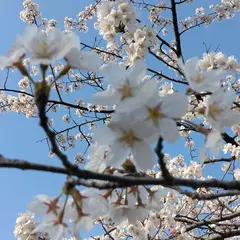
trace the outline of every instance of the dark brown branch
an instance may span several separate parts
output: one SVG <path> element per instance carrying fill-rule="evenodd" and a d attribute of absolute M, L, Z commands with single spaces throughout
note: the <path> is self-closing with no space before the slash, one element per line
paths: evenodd
<path fill-rule="evenodd" d="M 152 69 L 148 68 L 147 70 L 150 72 L 154 73 L 156 75 L 164 78 L 168 80 L 173 82 L 182 84 L 187 85 L 189 85 L 188 82 L 174 79 L 169 77 L 168 76 L 156 71 Z"/>
<path fill-rule="evenodd" d="M 221 236 L 211 238 L 210 240 L 223 240 L 230 237 L 239 236 L 240 234 L 240 230 L 235 230 L 237 231 L 232 231 L 221 233 Z"/>
<path fill-rule="evenodd" d="M 240 216 L 240 212 L 237 212 L 235 213 L 223 216 L 222 217 L 209 220 L 200 221 L 197 223 L 191 226 L 186 228 L 186 232 L 190 231 L 200 226 L 208 225 L 212 224 L 216 224 L 216 223 L 228 220 L 231 220 L 232 219 Z"/>
<path fill-rule="evenodd" d="M 164 160 L 164 154 L 162 152 L 163 146 L 162 142 L 163 144 L 163 139 L 160 137 L 159 137 L 157 145 L 155 149 L 155 151 L 158 157 L 158 162 L 161 169 L 163 178 L 171 182 L 173 179 L 172 175 L 171 175 L 166 166 L 166 164 Z"/>
<path fill-rule="evenodd" d="M 181 44 L 180 35 L 178 27 L 178 24 L 177 13 L 175 0 L 171 0 L 172 19 L 173 23 L 173 27 L 175 36 L 177 52 L 176 53 L 178 57 L 178 58 L 182 57 L 182 53 Z"/>
<path fill-rule="evenodd" d="M 65 174 L 69 174 L 69 171 L 63 168 L 52 166 L 45 165 L 33 163 L 27 162 L 29 161 L 14 159 L 10 159 L 6 158 L 0 154 L 0 168 L 14 168 L 24 170 L 34 170 L 47 172 Z"/>

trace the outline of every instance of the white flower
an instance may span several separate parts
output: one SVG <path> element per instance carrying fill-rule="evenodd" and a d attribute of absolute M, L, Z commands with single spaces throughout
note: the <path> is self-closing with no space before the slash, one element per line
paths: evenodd
<path fill-rule="evenodd" d="M 235 98 L 236 97 L 234 92 L 230 91 L 225 91 L 222 89 L 218 89 L 206 100 L 207 102 L 205 111 L 205 115 L 207 119 L 213 128 L 223 132 L 223 127 L 229 127 L 236 124 L 239 124 L 240 120 L 240 114 L 230 109 Z"/>
<path fill-rule="evenodd" d="M 102 61 L 98 54 L 94 52 L 84 52 L 77 48 L 73 48 L 66 54 L 65 58 L 69 64 L 71 68 L 73 68 L 90 71 L 95 71 L 99 70 L 100 66 L 102 65 Z"/>
<path fill-rule="evenodd" d="M 143 79 L 146 74 L 146 66 L 144 61 L 138 60 L 136 64 L 126 70 L 125 67 L 121 66 L 116 63 L 111 63 L 101 68 L 101 73 L 107 78 L 106 80 L 111 84 L 105 91 L 95 94 L 93 97 L 94 102 L 98 104 L 107 105 L 112 105 L 117 104 L 117 111 L 122 112 L 129 112 L 133 110 L 142 106 L 157 90 L 156 85 L 154 81 L 144 80 Z"/>
<path fill-rule="evenodd" d="M 224 70 L 220 68 L 212 70 L 206 71 L 201 70 L 199 66 L 199 60 L 196 56 L 195 58 L 189 59 L 184 65 L 181 59 L 179 59 L 178 64 L 179 66 L 182 70 L 184 74 L 186 79 L 190 85 L 190 86 L 194 91 L 199 92 L 205 91 L 212 92 L 217 86 L 220 81 L 224 75 Z"/>
<path fill-rule="evenodd" d="M 226 64 L 226 69 L 228 69 L 234 73 L 236 73 L 240 71 L 240 65 L 236 59 L 235 60 L 234 56 L 230 56 L 230 58 L 229 56 Z"/>
<path fill-rule="evenodd" d="M 206 157 L 205 158 L 205 154 L 206 148 L 209 148 L 211 153 L 213 156 L 217 156 L 219 152 L 219 150 L 222 144 L 222 137 L 220 132 L 218 131 L 213 130 L 209 133 L 208 133 L 205 144 L 200 150 L 200 164 L 203 165 Z"/>
<path fill-rule="evenodd" d="M 146 104 L 135 114 L 141 116 L 141 118 L 145 118 L 156 130 L 155 130 L 159 135 L 170 143 L 175 141 L 179 138 L 179 133 L 174 119 L 178 119 L 182 117 L 186 112 L 188 108 L 188 100 L 186 96 L 180 93 L 174 93 L 165 96 L 161 98 L 153 96 Z"/>
<path fill-rule="evenodd" d="M 24 49 L 20 41 L 19 42 L 18 38 L 15 44 L 12 48 L 9 55 L 7 56 L 0 56 L 0 69 L 8 68 L 14 66 L 18 64 L 24 56 L 26 51 Z"/>
<path fill-rule="evenodd" d="M 90 231 L 90 230 L 93 226 L 93 221 L 94 221 L 92 217 L 87 215 L 81 205 L 82 205 L 84 201 L 88 201 L 88 198 L 85 197 L 78 201 L 81 203 L 78 203 L 78 209 L 76 206 L 76 202 L 71 198 L 68 199 L 65 211 L 65 218 L 70 219 L 70 222 L 72 222 L 74 226 L 74 232 L 76 236 L 77 234 L 76 235 L 77 228 L 78 230 L 80 226 L 84 228 L 86 231 Z M 85 204 L 87 204 L 86 202 Z"/>
<path fill-rule="evenodd" d="M 30 240 L 34 239 L 34 240 L 38 238 L 32 234 L 31 234 L 34 229 L 35 229 L 36 225 L 34 219 L 34 214 L 29 212 L 21 214 L 20 214 L 16 221 L 16 223 L 14 231 L 14 236 L 20 238 L 18 239 L 24 240 L 28 239 Z"/>
<path fill-rule="evenodd" d="M 50 239 L 58 240 L 62 240 L 62 239 L 70 234 L 71 234 L 71 229 L 66 225 L 68 224 L 62 223 L 57 223 L 57 219 L 54 221 L 50 221 L 44 220 L 39 224 L 38 225 L 33 232 L 33 233 L 40 232 L 45 232 L 49 234 Z"/>
<path fill-rule="evenodd" d="M 124 221 L 124 220 L 128 220 L 129 225 L 130 224 L 134 224 L 138 221 L 140 221 L 147 217 L 149 210 L 143 207 L 134 206 L 124 205 L 119 205 L 112 208 L 111 211 L 110 215 L 116 225 L 118 225 Z"/>
<path fill-rule="evenodd" d="M 107 155 L 106 162 L 110 165 L 118 167 L 123 163 L 126 158 L 130 153 L 130 149 L 137 167 L 142 170 L 152 169 L 154 162 L 154 153 L 149 144 L 153 139 L 156 134 L 153 127 L 145 122 L 135 122 L 131 116 L 124 115 L 120 114 L 115 114 L 112 119 L 110 123 L 108 128 L 104 128 L 96 130 L 95 135 L 95 140 L 101 144 L 110 145 L 110 150 Z"/>
<path fill-rule="evenodd" d="M 61 209 L 62 204 L 57 202 L 59 201 L 55 198 L 55 199 L 46 195 L 37 195 L 35 200 L 34 200 L 28 205 L 28 209 L 36 215 L 39 216 L 43 216 L 43 218 L 45 218 L 49 220 L 54 219 L 55 219 L 58 214 L 60 209 Z"/>
<path fill-rule="evenodd" d="M 169 189 L 167 188 L 162 188 L 156 191 L 154 191 L 148 195 L 149 205 L 148 203 L 149 209 L 157 210 L 160 210 L 161 206 L 161 198 L 166 197 L 166 196 L 169 191 Z"/>
<path fill-rule="evenodd" d="M 88 157 L 90 161 L 85 165 L 85 169 L 98 172 L 103 172 L 107 166 L 106 163 L 106 155 L 109 150 L 109 147 L 107 146 L 100 145 L 97 143 L 93 144 L 92 144 L 89 149 L 89 155 Z"/>
<path fill-rule="evenodd" d="M 88 197 L 84 199 L 82 207 L 85 213 L 89 215 L 88 216 L 92 218 L 92 221 L 97 218 L 101 216 L 106 216 L 109 210 L 109 204 L 107 200 L 102 196 L 103 194 L 104 193 L 100 190 L 92 188 L 87 188 L 82 191 L 81 190 L 81 195 Z M 98 206 L 98 208 L 95 207 Z"/>
<path fill-rule="evenodd" d="M 47 35 L 40 29 L 35 26 L 36 25 L 31 25 L 25 29 L 23 36 L 18 36 L 18 40 L 24 48 L 26 52 L 30 54 L 32 64 L 36 64 L 39 63 L 43 64 L 48 65 L 60 58 L 62 58 L 73 48 L 79 48 L 79 38 L 75 34 L 71 33 L 65 34 L 59 30 L 61 29 L 53 28 L 51 32 Z"/>
<path fill-rule="evenodd" d="M 227 59 L 226 58 L 222 52 L 214 53 L 216 52 L 212 52 L 210 53 L 204 53 L 203 55 L 203 59 L 199 60 L 199 65 L 201 69 L 201 70 L 205 71 L 207 70 L 211 70 L 215 68 L 224 67 L 226 64 Z"/>
<path fill-rule="evenodd" d="M 234 170 L 234 178 L 238 181 L 240 181 L 240 169 L 238 168 Z"/>

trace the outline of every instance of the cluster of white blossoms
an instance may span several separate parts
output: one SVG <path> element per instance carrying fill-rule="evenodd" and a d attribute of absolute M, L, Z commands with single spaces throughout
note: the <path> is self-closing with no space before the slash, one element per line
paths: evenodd
<path fill-rule="evenodd" d="M 157 33 L 152 27 L 146 26 L 140 24 L 136 24 L 137 16 L 131 4 L 126 0 L 119 0 L 115 2 L 105 1 L 100 4 L 97 9 L 97 16 L 98 22 L 94 25 L 95 27 L 107 42 L 107 49 L 118 49 L 119 45 L 117 39 L 116 40 L 117 33 L 121 33 L 120 41 L 125 44 L 124 49 L 128 55 L 124 57 L 125 64 L 133 64 L 136 60 L 141 59 L 148 53 L 148 48 L 150 47 L 157 48 L 157 39 L 156 37 Z M 115 5 L 117 5 L 117 10 L 115 10 Z"/>
<path fill-rule="evenodd" d="M 35 104 L 34 99 L 32 96 L 27 95 L 24 93 L 18 93 L 18 96 L 8 95 L 3 92 L 0 92 L 0 105 L 1 107 L 0 112 L 15 112 L 19 114 L 21 113 L 25 114 L 26 117 L 29 118 L 37 114 L 37 108 Z"/>
<path fill-rule="evenodd" d="M 233 17 L 237 11 L 240 11 L 240 4 L 239 0 L 221 0 L 221 3 L 217 4 L 213 7 L 215 14 L 216 12 L 216 17 L 219 21 L 225 19 L 229 19 Z"/>
<path fill-rule="evenodd" d="M 134 162 L 139 170 L 147 170 L 153 167 L 155 160 L 154 152 L 150 146 L 159 136 L 171 143 L 176 141 L 179 136 L 178 130 L 175 121 L 183 116 L 186 112 L 188 108 L 188 102 L 187 97 L 182 94 L 177 92 L 161 97 L 160 96 L 155 82 L 145 78 L 146 74 L 146 66 L 144 60 L 138 60 L 136 64 L 126 70 L 125 68 L 116 63 L 111 63 L 102 67 L 100 71 L 105 77 L 110 84 L 105 91 L 98 93 L 93 96 L 93 100 L 96 104 L 109 105 L 116 105 L 115 112 L 112 116 L 111 120 L 107 127 L 95 131 L 94 139 L 102 146 L 106 145 L 111 147 L 104 159 L 106 165 L 110 165 L 118 167 L 123 163 L 125 159 L 129 154 L 133 155 Z M 105 138 L 102 137 L 104 133 Z"/>
<path fill-rule="evenodd" d="M 41 238 L 45 240 L 49 240 L 48 234 L 45 234 L 41 232 L 34 231 L 36 228 L 37 224 L 34 219 L 34 214 L 30 212 L 25 212 L 27 213 L 23 213 L 19 214 L 19 217 L 17 218 L 15 227 L 14 232 L 14 236 L 18 238 L 20 240 L 37 240 L 41 239 Z"/>
<path fill-rule="evenodd" d="M 80 50 L 80 41 L 78 37 L 73 33 L 62 33 L 60 29 L 53 28 L 51 32 L 47 34 L 40 29 L 34 25 L 33 25 L 26 28 L 24 32 L 23 36 L 18 36 L 15 44 L 9 56 L 0 56 L 0 68 L 2 69 L 10 67 L 17 67 L 23 75 L 28 77 L 30 76 L 22 62 L 22 61 L 27 53 L 30 57 L 30 62 L 33 64 L 39 64 L 48 66 L 49 64 L 53 63 L 62 58 L 66 60 L 67 64 L 62 71 L 67 71 L 71 68 L 86 70 L 94 70 L 98 69 L 102 62 L 98 55 L 93 52 L 85 52 Z"/>
<path fill-rule="evenodd" d="M 20 19 L 25 22 L 30 24 L 34 23 L 36 17 L 37 18 L 41 18 L 41 12 L 39 10 L 39 5 L 35 3 L 31 0 L 24 0 L 23 3 L 24 10 L 20 12 Z"/>
<path fill-rule="evenodd" d="M 189 17 L 181 21 L 182 25 L 182 30 L 184 31 L 190 28 L 202 25 L 203 24 L 206 26 L 217 20 L 217 21 L 221 21 L 225 19 L 229 19 L 233 18 L 236 13 L 236 12 L 240 11 L 240 5 L 239 0 L 222 0 L 221 3 L 217 4 L 216 5 L 212 4 L 208 7 L 213 11 L 209 13 L 202 7 L 197 8 L 195 12 L 196 14 L 195 16 Z"/>
<path fill-rule="evenodd" d="M 18 96 L 7 95 L 0 90 L 0 112 L 10 111 L 25 114 L 28 118 L 36 115 L 39 112 L 31 89 L 43 83 L 58 91 L 67 93 L 78 92 L 85 83 L 100 91 L 92 96 L 93 103 L 86 103 L 81 99 L 75 100 L 76 104 L 68 104 L 60 99 L 59 104 L 46 103 L 49 111 L 56 112 L 61 107 L 61 103 L 66 103 L 65 111 L 61 118 L 66 128 L 55 133 L 55 140 L 60 150 L 65 151 L 76 146 L 78 140 L 88 142 L 88 156 L 78 152 L 73 159 L 75 164 L 83 163 L 86 170 L 118 176 L 134 173 L 158 179 L 163 177 L 153 146 L 159 138 L 170 144 L 175 143 L 181 136 L 185 137 L 185 144 L 192 152 L 197 144 L 191 137 L 191 125 L 194 130 L 205 136 L 205 148 L 210 148 L 212 155 L 217 155 L 220 148 L 234 159 L 240 158 L 240 147 L 229 143 L 222 146 L 222 134 L 227 126 L 237 135 L 233 139 L 239 145 L 240 121 L 239 109 L 233 107 L 240 102 L 236 94 L 240 89 L 240 80 L 235 76 L 240 70 L 240 64 L 233 56 L 227 57 L 221 52 L 204 53 L 202 60 L 196 57 L 184 62 L 176 56 L 177 47 L 176 41 L 166 45 L 169 50 L 159 48 L 159 37 L 153 27 L 161 27 L 162 35 L 166 34 L 168 26 L 172 26 L 172 21 L 163 17 L 162 13 L 169 9 L 166 3 L 162 2 L 148 9 L 152 27 L 136 23 L 137 14 L 129 0 L 100 1 L 93 5 L 87 6 L 84 11 L 80 12 L 77 20 L 66 17 L 64 21 L 66 32 L 56 28 L 57 21 L 41 18 L 39 6 L 30 0 L 25 0 L 21 19 L 32 25 L 36 17 L 41 19 L 44 31 L 33 25 L 26 28 L 23 36 L 19 36 L 9 56 L 0 57 L 0 69 L 12 68 L 18 69 L 24 77 L 17 82 L 20 89 Z M 94 239 L 104 240 L 133 238 L 137 240 L 160 239 L 172 238 L 182 240 L 194 239 L 200 235 L 195 229 L 186 231 L 186 222 L 177 220 L 179 216 L 186 216 L 187 220 L 205 219 L 206 215 L 216 218 L 221 214 L 227 215 L 237 210 L 239 200 L 234 196 L 225 197 L 212 201 L 197 201 L 183 195 L 173 189 L 157 186 L 136 186 L 103 190 L 89 188 L 79 191 L 69 178 L 57 198 L 39 194 L 27 207 L 32 213 L 22 214 L 17 220 L 14 235 L 21 240 L 37 240 L 41 238 L 45 240 L 79 240 L 80 229 L 91 230 L 97 222 L 104 226 L 105 234 Z M 180 93 L 181 88 L 175 88 L 173 84 L 147 75 L 147 65 L 144 59 L 149 52 L 150 47 L 169 68 L 173 67 L 174 73 L 179 72 L 184 81 L 171 80 L 184 83 L 188 87 L 185 93 Z M 203 8 L 198 8 L 194 17 L 181 21 L 183 31 L 199 23 L 209 24 L 216 19 L 230 18 L 240 9 L 239 0 L 223 0 L 220 4 L 211 7 L 215 10 L 213 15 L 205 14 Z M 172 158 L 169 154 L 165 154 L 163 159 L 170 174 L 174 177 L 188 179 L 205 180 L 202 174 L 202 166 L 206 159 L 200 154 L 201 164 L 191 160 L 188 165 L 181 154 Z M 97 21 L 95 27 L 107 42 L 107 50 L 100 47 L 94 47 L 94 52 L 85 52 L 80 49 L 80 40 L 72 30 L 80 30 L 87 31 L 86 21 L 93 18 L 97 13 Z M 240 180 L 240 168 L 231 169 L 231 162 L 222 167 L 226 173 L 230 172 L 236 180 Z M 233 221 L 227 220 L 225 226 L 214 226 L 218 232 L 227 231 L 230 224 L 239 224 L 239 217 Z M 195 193 L 212 194 L 212 190 L 202 188 Z M 109 109 L 114 109 L 103 118 L 98 116 Z M 79 128 L 85 126 L 91 132 L 86 134 Z M 78 126 L 79 130 L 76 135 L 69 132 Z M 63 76 L 71 80 L 67 83 L 60 82 Z M 42 73 L 40 82 L 32 79 Z M 89 71 L 85 80 L 81 71 Z M 34 222 L 34 216 L 40 217 L 41 222 Z M 114 61 L 119 55 L 123 62 Z M 55 155 L 50 148 L 49 158 Z M 83 121 L 79 125 L 75 117 Z M 52 127 L 53 121 L 49 120 L 48 125 Z M 117 39 L 118 32 L 120 36 L 120 45 Z M 72 105 L 75 111 L 69 110 Z M 47 76 L 49 68 L 52 72 Z"/>
<path fill-rule="evenodd" d="M 221 53 L 212 53 L 208 54 L 204 54 L 202 61 L 196 57 L 188 60 L 184 65 L 180 59 L 179 64 L 184 74 L 184 75 L 188 82 L 192 91 L 196 93 L 201 93 L 205 92 L 210 93 L 203 97 L 197 108 L 194 110 L 199 113 L 205 117 L 207 123 L 211 125 L 212 131 L 206 135 L 208 135 L 206 143 L 206 147 L 209 147 L 214 155 L 218 155 L 218 150 L 221 145 L 221 134 L 224 130 L 225 127 L 230 127 L 234 125 L 239 124 L 240 120 L 240 116 L 238 112 L 233 110 L 232 107 L 233 104 L 236 99 L 236 92 L 222 88 L 220 84 L 222 78 L 226 77 L 226 70 L 229 70 L 233 72 L 239 72 L 240 68 L 240 64 L 232 57 L 227 58 Z"/>
<path fill-rule="evenodd" d="M 145 186 L 135 186 L 124 189 L 97 190 L 90 188 L 84 190 L 80 192 L 75 187 L 69 188 L 67 182 L 61 194 L 57 197 L 51 197 L 44 195 L 39 195 L 28 205 L 28 209 L 36 216 L 42 216 L 42 221 L 36 225 L 33 231 L 27 233 L 45 232 L 51 239 L 60 240 L 70 235 L 74 236 L 76 240 L 79 239 L 79 232 L 81 227 L 88 231 L 100 220 L 113 226 L 113 224 L 123 230 L 114 232 L 113 234 L 118 240 L 125 230 L 137 239 L 147 239 L 148 234 L 151 234 L 157 230 L 161 221 L 164 227 L 158 236 L 164 236 L 164 230 L 173 226 L 173 219 L 179 210 L 186 211 L 191 208 L 190 203 L 182 209 L 182 204 L 190 199 L 183 198 L 182 202 L 176 202 L 175 206 L 172 205 L 178 195 L 169 189 L 158 186 L 151 187 Z M 183 156 L 179 156 L 172 158 L 166 154 L 165 159 L 172 174 L 177 176 L 182 174 L 185 178 L 201 178 L 201 166 L 194 161 L 188 167 L 184 162 Z M 161 177 L 159 170 L 155 171 L 153 170 L 148 172 L 149 175 L 156 175 L 156 178 Z M 179 222 L 179 230 L 183 227 Z M 159 216 L 165 216 L 164 220 Z M 166 204 L 162 204 L 164 200 Z M 143 226 L 140 222 L 144 222 Z M 64 194 L 64 200 L 62 200 Z"/>
<path fill-rule="evenodd" d="M 167 10 L 167 5 L 165 1 L 162 1 L 154 6 L 152 6 L 149 10 L 149 19 L 151 22 L 153 24 L 157 26 L 163 26 L 168 25 L 166 24 L 171 24 L 171 20 L 170 22 L 169 19 L 163 17 L 163 13 Z M 166 28 L 164 26 L 162 31 L 163 33 Z"/>
<path fill-rule="evenodd" d="M 134 13 L 134 9 L 133 9 L 131 4 L 129 4 L 127 0 L 119 0 L 116 2 L 117 6 L 117 10 L 115 10 L 115 3 L 113 2 L 107 1 L 103 1 L 97 8 L 97 16 L 98 22 L 93 26 L 99 30 L 99 34 L 102 35 L 104 39 L 108 41 L 107 47 L 110 48 L 116 48 L 117 46 L 116 40 L 115 38 L 117 33 L 122 32 L 122 33 L 126 31 L 130 30 L 135 27 L 136 23 L 136 16 Z"/>
<path fill-rule="evenodd" d="M 91 4 L 87 6 L 86 6 L 84 11 L 79 12 L 77 16 L 77 20 L 75 20 L 69 17 L 65 17 L 64 21 L 64 25 L 66 30 L 71 30 L 76 29 L 79 31 L 88 32 L 88 30 L 87 21 L 91 19 L 95 16 L 96 12 L 96 5 Z"/>

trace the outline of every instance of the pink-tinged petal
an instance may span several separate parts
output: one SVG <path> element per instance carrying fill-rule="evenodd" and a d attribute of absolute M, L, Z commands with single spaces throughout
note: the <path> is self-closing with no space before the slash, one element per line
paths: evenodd
<path fill-rule="evenodd" d="M 136 141 L 133 146 L 132 149 L 132 153 L 138 169 L 144 171 L 148 170 L 153 168 L 155 161 L 155 155 L 152 148 L 145 142 L 143 141 Z"/>
<path fill-rule="evenodd" d="M 187 96 L 177 92 L 172 94 L 164 96 L 162 99 L 161 112 L 167 116 L 171 118 L 179 118 L 181 117 L 187 112 L 188 108 L 188 100 Z"/>
<path fill-rule="evenodd" d="M 160 136 L 168 142 L 171 143 L 173 143 L 177 141 L 179 137 L 179 134 L 175 121 L 171 120 L 173 119 L 164 118 L 159 121 L 159 125 L 158 127 Z"/>
<path fill-rule="evenodd" d="M 118 92 L 114 89 L 112 87 L 108 87 L 105 91 L 99 92 L 93 95 L 93 103 L 99 105 L 110 106 L 116 104 L 120 101 L 120 96 L 119 92 Z"/>

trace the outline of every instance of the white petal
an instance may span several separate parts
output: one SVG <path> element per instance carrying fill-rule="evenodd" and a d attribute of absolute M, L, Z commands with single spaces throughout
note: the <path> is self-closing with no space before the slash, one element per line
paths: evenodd
<path fill-rule="evenodd" d="M 171 118 L 179 118 L 181 117 L 187 112 L 188 108 L 188 97 L 180 93 L 175 93 L 164 96 L 162 99 L 161 112 L 167 116 Z"/>
<path fill-rule="evenodd" d="M 229 127 L 234 125 L 236 124 L 240 124 L 240 115 L 239 113 L 235 111 L 230 110 L 226 112 L 225 113 L 224 119 L 222 119 L 222 122 L 221 120 L 223 126 Z"/>
<path fill-rule="evenodd" d="M 153 150 L 148 144 L 143 141 L 136 141 L 132 149 L 132 153 L 133 155 L 138 169 L 141 170 L 145 171 L 153 168 L 155 161 L 154 159 L 155 157 Z"/>
<path fill-rule="evenodd" d="M 120 102 L 116 109 L 116 111 L 123 112 L 129 112 L 134 110 L 138 110 L 140 108 L 144 106 L 148 106 L 148 103 L 151 98 L 151 100 L 155 99 L 154 102 L 155 102 L 159 99 L 158 90 L 155 82 L 150 80 L 145 80 L 147 81 L 142 82 L 140 86 L 138 86 L 138 87 L 134 93 L 134 96 L 130 97 L 127 98 Z"/>
<path fill-rule="evenodd" d="M 171 143 L 175 142 L 179 138 L 179 134 L 175 121 L 174 121 L 171 119 L 164 118 L 159 121 L 159 127 L 158 125 L 159 130 L 159 133 L 163 139 L 165 139 L 167 142 Z"/>
<path fill-rule="evenodd" d="M 9 59 L 8 57 L 4 56 L 0 56 L 0 69 L 5 69 L 3 68 L 9 67 L 10 64 Z"/>
<path fill-rule="evenodd" d="M 99 92 L 93 95 L 93 103 L 98 105 L 111 106 L 115 104 L 119 103 L 120 99 L 120 95 L 118 91 L 109 86 L 105 91 Z"/>
<path fill-rule="evenodd" d="M 124 67 L 123 67 L 116 63 L 109 63 L 109 64 L 102 66 L 100 69 L 101 74 L 105 77 L 106 77 L 107 82 L 113 86 L 114 87 L 119 87 L 122 83 L 127 77 L 127 72 Z"/>
<path fill-rule="evenodd" d="M 130 67 L 127 69 L 129 77 L 133 78 L 133 81 L 135 81 L 139 83 L 141 82 L 144 76 L 146 76 L 146 64 L 144 60 L 139 60 L 131 67 Z"/>
<path fill-rule="evenodd" d="M 111 216 L 115 224 L 116 225 L 120 224 L 125 218 L 127 216 L 123 215 L 125 213 L 122 211 L 125 211 L 121 208 L 116 207 L 112 212 L 111 210 Z"/>
<path fill-rule="evenodd" d="M 98 71 L 103 62 L 99 55 L 97 53 L 93 52 L 87 52 L 81 51 L 81 60 L 79 68 L 80 69 L 91 71 Z"/>
<path fill-rule="evenodd" d="M 151 121 L 146 121 L 142 122 L 137 122 L 132 125 L 132 128 L 133 130 L 140 139 L 150 140 L 151 138 L 153 141 L 152 137 L 155 137 L 157 133 L 156 130 Z"/>
<path fill-rule="evenodd" d="M 65 57 L 67 61 L 68 61 L 72 68 L 80 69 L 85 70 L 92 71 L 98 71 L 102 63 L 102 61 L 98 54 L 93 52 L 87 52 L 81 51 L 77 48 L 71 48 L 69 52 L 67 53 Z"/>
<path fill-rule="evenodd" d="M 116 141 L 110 146 L 111 150 L 107 153 L 106 161 L 107 165 L 110 165 L 117 168 L 121 166 L 122 164 L 126 159 L 129 154 L 130 150 L 127 146 L 122 146 L 124 145 Z"/>
<path fill-rule="evenodd" d="M 212 131 L 208 134 L 206 144 L 206 147 L 210 148 L 211 152 L 211 153 L 213 156 L 217 156 L 219 151 L 219 149 L 221 146 L 222 140 L 221 133 L 217 131 Z"/>
<path fill-rule="evenodd" d="M 116 139 L 116 135 L 114 133 L 110 128 L 106 127 L 104 128 L 98 128 L 93 131 L 93 137 L 96 142 L 97 142 L 101 145 L 107 145 L 109 144 Z"/>

